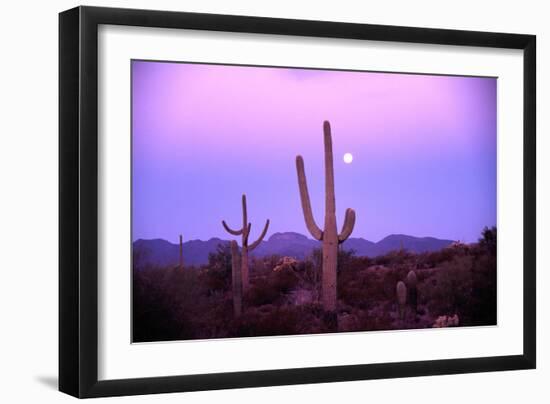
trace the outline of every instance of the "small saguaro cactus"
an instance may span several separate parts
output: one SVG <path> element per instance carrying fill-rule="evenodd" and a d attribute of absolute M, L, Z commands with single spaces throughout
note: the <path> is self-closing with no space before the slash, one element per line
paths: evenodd
<path fill-rule="evenodd" d="M 417 301 L 418 297 L 417 282 L 417 277 L 415 271 L 411 270 L 407 275 L 406 279 L 406 283 L 408 294 L 408 301 L 414 313 L 418 312 L 417 311 Z"/>
<path fill-rule="evenodd" d="M 232 240 L 230 244 L 232 260 L 232 289 L 233 301 L 234 313 L 235 317 L 241 316 L 242 311 L 242 281 L 240 259 L 239 253 L 239 249 L 236 241 Z"/>
<path fill-rule="evenodd" d="M 183 245 L 182 236 L 180 233 L 179 238 L 179 269 L 182 270 L 184 269 L 183 254 Z"/>
<path fill-rule="evenodd" d="M 339 235 L 337 231 L 336 216 L 333 158 L 331 130 L 330 123 L 326 120 L 323 125 L 324 133 L 325 186 L 325 212 L 324 227 L 322 231 L 314 221 L 304 168 L 304 162 L 302 156 L 298 155 L 296 161 L 297 175 L 302 207 L 306 225 L 309 232 L 316 240 L 322 241 L 322 296 L 323 308 L 327 311 L 332 312 L 336 311 L 337 295 L 337 266 L 338 246 L 346 240 L 352 233 L 355 222 L 355 211 L 350 208 L 346 209 L 344 224 Z"/>
<path fill-rule="evenodd" d="M 261 234 L 257 240 L 251 244 L 249 244 L 248 240 L 251 228 L 251 223 L 248 222 L 247 213 L 246 195 L 242 194 L 242 227 L 237 230 L 231 229 L 222 219 L 222 224 L 226 231 L 231 234 L 236 236 L 240 235 L 242 236 L 241 251 L 241 266 L 242 286 L 244 291 L 248 290 L 249 282 L 248 252 L 252 251 L 261 243 L 267 232 L 270 222 L 268 218 Z"/>
<path fill-rule="evenodd" d="M 404 317 L 405 307 L 407 300 L 407 288 L 404 282 L 402 281 L 398 281 L 396 287 L 396 291 L 398 306 L 399 316 L 402 321 Z"/>

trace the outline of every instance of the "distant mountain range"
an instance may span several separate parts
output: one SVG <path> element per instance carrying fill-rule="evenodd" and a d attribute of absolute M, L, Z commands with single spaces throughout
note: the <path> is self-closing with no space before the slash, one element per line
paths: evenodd
<path fill-rule="evenodd" d="M 417 237 L 398 234 L 394 234 L 386 237 L 376 243 L 362 238 L 349 238 L 343 245 L 344 250 L 354 250 L 357 256 L 378 256 L 402 248 L 412 252 L 419 253 L 439 250 L 450 245 L 454 240 L 446 240 L 429 237 Z M 274 233 L 268 240 L 264 241 L 250 255 L 259 257 L 274 255 L 289 256 L 298 259 L 303 259 L 309 256 L 314 248 L 321 248 L 321 243 L 298 233 L 290 232 Z M 133 242 L 133 252 L 136 269 L 141 269 L 147 267 L 160 267 L 178 264 L 179 256 L 179 244 L 174 244 L 162 239 L 144 240 L 140 239 Z M 206 241 L 198 240 L 183 242 L 183 257 L 185 265 L 202 265 L 208 263 L 208 255 L 217 250 L 218 246 L 228 244 L 230 240 L 224 240 L 217 238 L 212 238 Z"/>

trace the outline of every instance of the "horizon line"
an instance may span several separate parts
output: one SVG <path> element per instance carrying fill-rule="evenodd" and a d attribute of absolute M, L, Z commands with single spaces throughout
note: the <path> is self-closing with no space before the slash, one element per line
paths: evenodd
<path fill-rule="evenodd" d="M 398 236 L 413 237 L 419 239 L 423 239 L 430 238 L 445 241 L 459 242 L 467 244 L 476 243 L 479 239 L 472 241 L 468 241 L 460 239 L 431 236 L 419 236 L 403 233 L 391 233 L 375 241 L 361 236 L 351 237 L 348 239 L 362 239 L 369 242 L 378 243 L 392 236 Z M 206 239 L 197 238 L 187 239 L 183 238 L 183 242 L 198 241 L 206 242 L 215 239 L 226 241 L 234 240 L 234 238 L 223 238 L 215 236 Z M 142 237 L 132 240 L 132 244 L 141 240 L 145 241 L 162 240 L 178 246 L 179 242 L 173 242 L 163 237 L 143 238 Z M 320 242 L 302 233 L 291 231 L 286 232 L 274 232 L 268 237 L 266 236 L 262 242 L 265 242 L 273 236 L 277 234 L 284 234 L 293 233 L 305 237 L 309 240 Z M 490 228 L 497 226 L 486 226 Z M 481 238 L 481 231 L 480 236 Z"/>

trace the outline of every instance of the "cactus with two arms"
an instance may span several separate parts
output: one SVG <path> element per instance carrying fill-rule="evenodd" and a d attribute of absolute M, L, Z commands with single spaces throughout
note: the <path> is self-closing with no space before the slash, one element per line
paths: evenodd
<path fill-rule="evenodd" d="M 248 221 L 246 195 L 242 194 L 242 228 L 235 230 L 229 227 L 226 222 L 222 220 L 222 225 L 227 232 L 235 236 L 241 236 L 241 260 L 240 258 L 241 265 L 242 287 L 243 291 L 247 290 L 249 286 L 249 276 L 248 253 L 252 251 L 261 243 L 267 232 L 270 222 L 268 218 L 263 230 L 257 240 L 250 244 L 249 243 L 249 237 L 252 225 Z"/>
<path fill-rule="evenodd" d="M 304 160 L 299 154 L 296 158 L 296 164 L 301 202 L 306 225 L 309 232 L 316 240 L 322 241 L 322 298 L 323 308 L 327 311 L 332 312 L 336 311 L 337 295 L 337 270 L 338 246 L 350 236 L 353 230 L 356 216 L 354 209 L 348 208 L 345 213 L 344 224 L 340 233 L 337 232 L 335 194 L 331 127 L 329 122 L 325 121 L 323 126 L 324 132 L 325 185 L 325 218 L 323 231 L 316 223 L 313 216 L 304 167 Z"/>

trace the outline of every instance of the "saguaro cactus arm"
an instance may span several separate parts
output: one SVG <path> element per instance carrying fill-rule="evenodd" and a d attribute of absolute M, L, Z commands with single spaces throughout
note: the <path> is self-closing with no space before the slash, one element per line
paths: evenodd
<path fill-rule="evenodd" d="M 243 234 L 243 229 L 235 230 L 231 229 L 226 223 L 226 222 L 222 220 L 222 224 L 225 230 L 229 233 L 236 236 Z"/>
<path fill-rule="evenodd" d="M 307 180 L 305 175 L 304 164 L 303 158 L 300 155 L 296 157 L 296 165 L 298 178 L 298 182 L 303 213 L 305 218 L 306 226 L 308 230 L 313 237 L 318 240 L 322 240 L 323 234 L 322 230 L 318 227 L 314 220 L 311 205 L 307 184 Z"/>
<path fill-rule="evenodd" d="M 251 225 L 250 223 L 247 223 L 247 211 L 246 196 L 244 193 L 242 196 L 242 204 L 243 224 L 242 228 L 237 230 L 231 229 L 223 219 L 222 224 L 225 230 L 229 233 L 236 236 L 242 235 L 244 241 L 243 245 L 245 244 L 249 234 Z"/>
<path fill-rule="evenodd" d="M 345 218 L 343 226 L 341 231 L 338 237 L 339 243 L 343 243 L 351 234 L 353 230 L 355 222 L 356 217 L 354 209 L 348 208 L 345 213 Z"/>
<path fill-rule="evenodd" d="M 257 240 L 249 246 L 249 250 L 251 251 L 255 249 L 261 242 L 265 236 L 267 232 L 269 225 L 270 222 L 269 219 L 268 219 L 261 234 Z"/>

